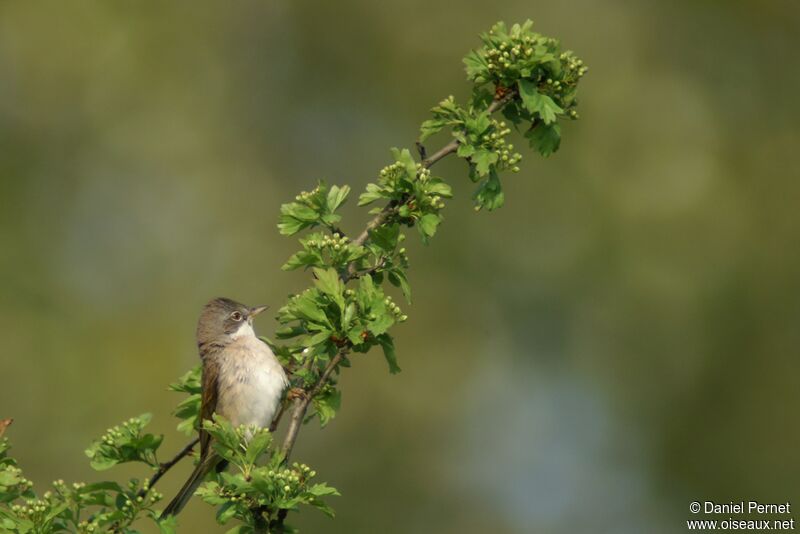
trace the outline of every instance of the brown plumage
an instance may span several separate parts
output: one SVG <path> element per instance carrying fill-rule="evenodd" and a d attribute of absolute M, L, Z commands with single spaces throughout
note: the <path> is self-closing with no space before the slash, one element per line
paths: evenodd
<path fill-rule="evenodd" d="M 288 383 L 286 376 L 280 364 L 267 345 L 256 337 L 252 327 L 252 318 L 266 308 L 262 307 L 251 308 L 226 298 L 217 298 L 207 304 L 200 315 L 196 336 L 202 365 L 201 398 L 200 420 L 211 420 L 212 414 L 217 413 L 229 420 L 235 427 L 242 424 L 268 427 L 280 404 L 282 393 Z M 200 428 L 200 459 L 194 471 L 177 495 L 164 510 L 162 517 L 179 513 L 208 473 L 220 464 L 220 458 L 211 448 L 212 437 Z"/>

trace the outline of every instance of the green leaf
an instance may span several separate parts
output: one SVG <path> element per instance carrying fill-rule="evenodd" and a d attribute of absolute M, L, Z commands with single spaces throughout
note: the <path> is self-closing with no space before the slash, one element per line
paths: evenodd
<path fill-rule="evenodd" d="M 469 144 L 465 144 L 459 143 L 456 153 L 458 157 L 464 158 L 468 158 L 474 155 L 476 150 L 475 146 Z"/>
<path fill-rule="evenodd" d="M 368 322 L 367 326 L 370 332 L 377 336 L 384 333 L 393 325 L 395 320 L 393 316 L 385 310 L 385 306 L 382 305 L 372 310 L 375 314 L 376 318 Z"/>
<path fill-rule="evenodd" d="M 328 318 L 324 311 L 319 306 L 316 302 L 306 295 L 302 295 L 294 301 L 293 308 L 301 318 L 323 325 L 331 326 Z"/>
<path fill-rule="evenodd" d="M 322 258 L 317 252 L 305 250 L 301 250 L 291 256 L 281 268 L 282 270 L 287 271 L 293 270 L 302 267 L 318 266 L 322 265 Z"/>
<path fill-rule="evenodd" d="M 160 517 L 156 520 L 161 534 L 177 534 L 177 516 L 173 515 L 165 518 L 160 518 Z"/>
<path fill-rule="evenodd" d="M 388 277 L 389 281 L 395 286 L 400 288 L 406 299 L 409 304 L 411 303 L 411 289 L 406 276 L 403 272 L 398 269 L 389 272 Z"/>
<path fill-rule="evenodd" d="M 563 109 L 556 104 L 550 97 L 539 92 L 535 84 L 528 80 L 520 80 L 518 85 L 520 94 L 524 106 L 531 114 L 536 114 L 547 124 L 555 122 L 558 114 L 563 114 Z"/>
<path fill-rule="evenodd" d="M 541 123 L 525 132 L 525 136 L 529 141 L 531 148 L 535 148 L 543 157 L 548 157 L 559 149 L 561 137 L 560 134 L 560 127 L 557 123 L 553 124 L 547 124 Z"/>
<path fill-rule="evenodd" d="M 327 208 L 330 213 L 334 212 L 340 206 L 343 204 L 350 192 L 350 187 L 346 185 L 340 187 L 333 185 L 330 189 L 327 196 Z"/>
<path fill-rule="evenodd" d="M 452 190 L 451 186 L 444 182 L 435 178 L 431 178 L 428 183 L 427 188 L 428 193 L 431 194 L 438 195 L 445 198 L 452 198 Z"/>
<path fill-rule="evenodd" d="M 504 194 L 498 177 L 496 173 L 492 172 L 489 177 L 480 184 L 473 197 L 479 205 L 491 211 L 502 206 L 504 202 Z"/>
<path fill-rule="evenodd" d="M 420 142 L 424 142 L 426 139 L 442 130 L 447 125 L 449 121 L 444 119 L 430 119 L 423 122 L 420 127 Z"/>
<path fill-rule="evenodd" d="M 472 108 L 484 110 L 490 106 L 493 100 L 494 94 L 482 86 L 474 86 L 471 101 Z"/>
<path fill-rule="evenodd" d="M 397 150 L 399 149 L 393 147 L 392 152 L 397 162 L 401 163 L 404 166 L 408 179 L 415 177 L 417 171 L 416 162 L 408 149 Z"/>
<path fill-rule="evenodd" d="M 344 301 L 343 294 L 344 286 L 336 270 L 331 268 L 328 269 L 314 268 L 313 271 L 316 278 L 315 285 L 321 292 L 330 296 L 337 304 L 340 310 L 344 312 Z"/>
<path fill-rule="evenodd" d="M 255 464 L 259 457 L 267 452 L 268 449 L 272 442 L 272 435 L 268 432 L 257 432 L 250 440 L 247 444 L 247 449 L 244 460 L 250 464 Z"/>
<path fill-rule="evenodd" d="M 294 202 L 281 205 L 281 215 L 279 221 L 278 227 L 282 235 L 292 235 L 305 228 L 313 225 L 319 221 L 320 215 L 317 211 L 308 206 Z"/>
<path fill-rule="evenodd" d="M 341 392 L 333 388 L 329 388 L 325 393 L 317 396 L 312 400 L 317 414 L 319 417 L 321 427 L 325 427 L 335 416 L 341 405 Z"/>
<path fill-rule="evenodd" d="M 380 226 L 369 232 L 371 242 L 378 246 L 384 251 L 388 253 L 393 251 L 397 244 L 400 232 L 400 225 L 395 223 L 393 224 L 385 224 Z"/>
<path fill-rule="evenodd" d="M 441 221 L 441 216 L 429 213 L 422 216 L 417 223 L 420 231 L 424 238 L 431 238 L 436 232 L 437 228 Z"/>
<path fill-rule="evenodd" d="M 180 392 L 184 392 L 192 394 L 201 392 L 201 377 L 202 367 L 198 364 L 178 379 L 178 381 L 169 385 L 169 390 Z"/>
<path fill-rule="evenodd" d="M 391 374 L 399 373 L 401 370 L 397 362 L 394 344 L 392 337 L 387 334 L 384 334 L 377 337 L 378 342 L 380 343 Z"/>
<path fill-rule="evenodd" d="M 359 197 L 358 206 L 363 206 L 371 203 L 383 197 L 384 196 L 380 187 L 373 183 L 369 183 L 366 187 L 366 192 L 362 193 Z"/>
<path fill-rule="evenodd" d="M 223 525 L 225 524 L 236 515 L 237 510 L 235 502 L 227 502 L 218 509 L 216 516 L 216 519 L 219 524 Z"/>
<path fill-rule="evenodd" d="M 6 486 L 6 487 L 15 485 L 20 483 L 21 479 L 18 475 L 8 471 L 0 471 L 0 486 Z"/>
<path fill-rule="evenodd" d="M 488 74 L 488 64 L 484 57 L 483 57 L 478 53 L 474 51 L 470 51 L 463 59 L 468 78 L 481 82 L 484 81 L 484 77 Z"/>
<path fill-rule="evenodd" d="M 488 130 L 492 123 L 490 118 L 488 112 L 484 112 L 469 118 L 465 122 L 465 128 L 471 140 L 479 140 L 487 130 Z"/>
<path fill-rule="evenodd" d="M 491 168 L 498 160 L 498 153 L 480 147 L 471 158 L 472 163 L 475 165 L 475 168 L 479 176 L 484 176 L 488 174 Z"/>

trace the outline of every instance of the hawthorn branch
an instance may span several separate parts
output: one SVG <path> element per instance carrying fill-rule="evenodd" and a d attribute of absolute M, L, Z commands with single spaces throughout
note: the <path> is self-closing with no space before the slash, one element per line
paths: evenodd
<path fill-rule="evenodd" d="M 305 416 L 308 406 L 315 396 L 320 393 L 335 369 L 344 357 L 346 352 L 342 351 L 332 358 L 315 384 L 306 394 L 295 399 L 289 426 L 281 449 L 284 456 L 284 461 L 288 460 Z"/>
<path fill-rule="evenodd" d="M 360 246 L 365 244 L 369 237 L 369 233 L 383 224 L 396 212 L 399 206 L 406 203 L 409 198 L 403 198 L 402 201 L 390 201 L 372 220 L 368 222 L 366 227 L 353 241 L 353 245 Z M 447 144 L 429 157 L 424 157 L 427 153 L 425 148 L 421 143 L 417 142 L 416 146 L 418 151 L 423 158 L 422 163 L 423 168 L 429 169 L 440 160 L 457 151 L 459 143 L 455 138 Z M 517 96 L 516 91 L 508 91 L 501 97 L 494 99 L 487 109 L 487 113 L 490 115 L 501 109 L 510 101 Z M 349 263 L 346 275 L 342 277 L 345 283 L 357 275 L 355 263 Z"/>
<path fill-rule="evenodd" d="M 282 447 L 282 451 L 286 461 L 291 453 L 309 404 L 325 385 L 333 372 L 345 355 L 344 350 L 332 358 L 314 386 L 303 396 L 295 399 L 290 422 Z M 407 202 L 409 198 L 404 198 L 399 201 L 395 200 L 391 201 L 371 220 L 367 223 L 366 228 L 351 242 L 356 246 L 363 246 L 369 238 L 369 233 L 387 222 L 397 211 L 399 207 Z M 450 154 L 455 153 L 459 145 L 458 140 L 453 140 L 439 150 L 422 161 L 423 168 L 429 168 L 442 159 Z M 501 96 L 495 98 L 486 110 L 489 116 L 500 109 L 517 96 L 516 91 L 509 91 Z M 341 277 L 345 283 L 358 275 L 355 263 L 351 262 L 348 266 L 346 272 Z M 422 157 L 426 154 L 425 148 L 419 142 L 416 147 Z"/>
<path fill-rule="evenodd" d="M 423 168 L 429 168 L 448 155 L 455 152 L 458 149 L 459 143 L 455 138 L 438 151 L 433 154 L 422 161 Z M 516 96 L 516 91 L 509 91 L 501 97 L 494 100 L 487 109 L 487 113 L 491 115 L 502 108 L 506 104 Z"/>

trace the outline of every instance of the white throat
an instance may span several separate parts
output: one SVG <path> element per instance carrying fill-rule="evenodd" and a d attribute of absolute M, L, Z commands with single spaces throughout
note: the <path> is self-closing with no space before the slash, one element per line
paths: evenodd
<path fill-rule="evenodd" d="M 248 321 L 244 321 L 241 325 L 237 331 L 230 335 L 233 340 L 237 340 L 247 338 L 256 338 L 256 336 L 252 324 Z"/>

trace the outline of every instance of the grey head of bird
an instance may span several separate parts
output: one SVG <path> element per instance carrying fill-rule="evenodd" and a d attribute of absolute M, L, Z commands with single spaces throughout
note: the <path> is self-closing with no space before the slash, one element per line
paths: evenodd
<path fill-rule="evenodd" d="M 196 337 L 199 346 L 210 344 L 228 344 L 243 336 L 254 336 L 252 324 L 254 317 L 265 310 L 268 306 L 260 306 L 250 307 L 228 298 L 216 298 L 205 304 L 198 321 Z"/>

